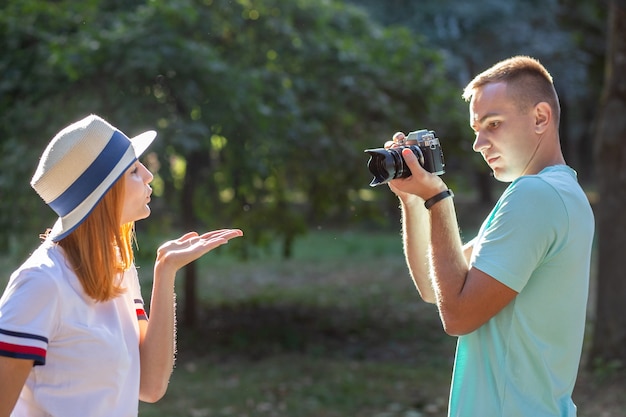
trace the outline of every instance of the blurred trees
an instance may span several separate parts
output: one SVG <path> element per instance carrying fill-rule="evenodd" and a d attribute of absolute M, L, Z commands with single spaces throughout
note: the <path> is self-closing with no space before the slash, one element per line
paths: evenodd
<path fill-rule="evenodd" d="M 370 178 L 365 165 L 364 148 L 381 145 L 395 130 L 432 126 L 455 120 L 456 93 L 447 84 L 440 54 L 404 28 L 385 28 L 371 21 L 361 10 L 338 1 L 316 0 L 268 1 L 180 0 L 175 2 L 90 0 L 78 3 L 72 1 L 10 0 L 0 14 L 1 40 L 0 68 L 5 76 L 0 84 L 0 128 L 2 165 L 0 207 L 1 246 L 4 250 L 21 246 L 9 243 L 22 234 L 34 235 L 53 220 L 53 214 L 26 185 L 46 142 L 62 127 L 90 113 L 98 113 L 131 136 L 151 127 L 159 131 L 159 138 L 145 159 L 156 175 L 155 184 L 154 219 L 145 226 L 161 234 L 169 228 L 208 229 L 226 226 L 243 228 L 247 239 L 232 244 L 244 258 L 268 243 L 281 242 L 286 257 L 296 236 L 306 231 L 307 224 L 369 220 L 381 212 L 369 202 L 378 198 L 393 200 L 389 193 L 374 193 L 367 188 Z M 195 266 L 187 268 L 186 291 L 189 305 L 195 300 Z M 187 318 L 192 321 L 195 309 L 192 304 Z M 35 239 L 30 239 L 25 247 L 33 247 Z M 455 129 L 454 121 L 446 129 Z"/>
<path fill-rule="evenodd" d="M 607 51 L 605 87 L 603 91 L 598 124 L 595 139 L 596 164 L 599 199 L 596 210 L 598 243 L 598 275 L 596 312 L 590 364 L 605 368 L 624 367 L 626 363 L 626 283 L 624 276 L 622 258 L 626 244 L 626 217 L 623 210 L 626 205 L 626 121 L 624 117 L 626 110 L 626 2 L 622 1 L 612 0 L 610 5 L 608 46 Z"/>
<path fill-rule="evenodd" d="M 530 55 L 540 60 L 553 75 L 562 106 L 561 140 L 566 161 L 577 170 L 584 182 L 592 178 L 591 139 L 596 108 L 602 84 L 604 52 L 606 6 L 603 1 L 575 0 L 535 0 L 517 1 L 483 0 L 476 2 L 461 0 L 418 1 L 406 0 L 349 0 L 367 8 L 372 16 L 386 25 L 403 25 L 419 36 L 424 36 L 430 44 L 442 50 L 451 83 L 456 85 L 459 91 L 478 73 L 500 60 L 516 55 Z M 484 201 L 490 199 L 488 169 L 482 160 L 476 160 L 476 185 Z M 469 126 L 465 137 L 471 139 Z"/>
<path fill-rule="evenodd" d="M 131 135 L 149 127 L 159 130 L 156 164 L 160 166 L 157 191 L 167 198 L 159 203 L 172 223 L 186 227 L 230 225 L 244 228 L 248 232 L 243 253 L 271 240 L 282 240 L 287 255 L 293 238 L 304 231 L 306 222 L 321 222 L 331 217 L 344 222 L 366 209 L 358 193 L 369 181 L 362 149 L 382 143 L 392 132 L 388 129 L 430 124 L 442 119 L 455 98 L 445 82 L 440 55 L 403 28 L 387 29 L 370 21 L 362 11 L 333 0 L 270 1 L 182 0 L 174 2 L 91 0 L 85 2 L 22 0 L 9 2 L 0 16 L 3 49 L 0 66 L 5 76 L 0 87 L 0 103 L 3 167 L 1 181 L 3 195 L 0 220 L 6 249 L 6 236 L 41 227 L 41 205 L 25 186 L 42 148 L 52 135 L 67 123 L 95 111 Z"/>
<path fill-rule="evenodd" d="M 0 11 L 0 149 L 0 250 L 22 255 L 36 244 L 36 234 L 53 222 L 53 214 L 27 185 L 43 147 L 60 128 L 91 112 L 102 115 L 129 135 L 155 128 L 160 136 L 145 159 L 155 175 L 152 219 L 137 226 L 160 235 L 170 228 L 207 229 L 225 226 L 243 228 L 247 238 L 229 244 L 244 257 L 252 256 L 269 243 L 280 242 L 284 256 L 289 256 L 293 240 L 313 225 L 385 221 L 385 213 L 395 213 L 396 201 L 390 193 L 370 189 L 363 149 L 381 144 L 396 130 L 436 129 L 452 172 L 475 160 L 451 157 L 456 151 L 471 154 L 471 134 L 466 121 L 467 106 L 460 98 L 460 90 L 470 77 L 499 59 L 516 54 L 530 54 L 542 60 L 554 75 L 564 110 L 563 139 L 568 161 L 583 174 L 591 171 L 590 140 L 603 67 L 605 3 L 586 0 L 511 1 L 487 0 L 472 4 L 461 0 L 420 1 L 324 0 L 180 0 L 165 2 L 150 0 L 56 0 L 7 0 Z M 187 271 L 187 296 L 193 300 L 195 272 L 193 265 Z M 480 182 L 484 199 L 489 197 L 484 180 Z"/>
<path fill-rule="evenodd" d="M 308 0 L 284 1 L 179 0 L 174 2 L 95 0 L 79 2 L 9 1 L 0 14 L 1 42 L 0 68 L 5 76 L 0 85 L 0 126 L 3 169 L 0 178 L 0 248 L 7 249 L 9 238 L 40 227 L 53 216 L 24 185 L 44 144 L 59 128 L 89 112 L 100 113 L 131 135 L 145 128 L 157 128 L 160 137 L 151 160 L 159 169 L 154 193 L 168 197 L 153 204 L 162 218 L 161 226 L 174 225 L 187 228 L 228 224 L 246 229 L 246 241 L 234 244 L 244 257 L 271 241 L 280 241 L 287 257 L 293 240 L 311 224 L 373 219 L 385 212 L 370 201 L 393 205 L 389 195 L 364 188 L 369 180 L 362 149 L 380 144 L 395 130 L 436 129 L 448 156 L 460 150 L 471 154 L 471 133 L 466 126 L 466 105 L 458 98 L 462 87 L 474 74 L 499 59 L 522 52 L 542 59 L 554 74 L 564 107 L 564 146 L 571 164 L 581 171 L 590 172 L 589 140 L 603 52 L 597 45 L 603 38 L 603 6 L 586 0 L 514 1 L 483 0 L 479 5 L 457 0 L 413 2 L 409 0 L 388 1 L 352 0 L 366 7 L 377 22 L 364 12 L 341 1 Z M 465 164 L 458 158 L 448 158 L 448 164 Z M 475 169 L 485 168 L 478 157 Z"/>

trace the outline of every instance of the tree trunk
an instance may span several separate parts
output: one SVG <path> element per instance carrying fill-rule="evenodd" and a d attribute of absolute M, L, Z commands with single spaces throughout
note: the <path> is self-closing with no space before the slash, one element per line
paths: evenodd
<path fill-rule="evenodd" d="M 599 198 L 596 210 L 596 217 L 598 244 L 598 273 L 596 311 L 592 344 L 589 364 L 626 363 L 626 271 L 624 267 L 624 258 L 626 254 L 626 158 L 626 8 L 622 1 L 611 0 L 610 4 L 608 42 L 605 85 L 602 97 L 595 143 L 595 161 Z"/>
<path fill-rule="evenodd" d="M 181 209 L 182 223 L 185 229 L 185 232 L 195 230 L 197 226 L 197 219 L 194 213 L 195 192 L 197 187 L 197 172 L 204 166 L 208 164 L 207 157 L 200 152 L 197 152 L 187 156 L 187 164 L 181 196 Z M 197 267 L 196 262 L 192 262 L 184 267 L 184 294 L 183 317 L 183 324 L 188 327 L 194 327 L 197 321 Z"/>
<path fill-rule="evenodd" d="M 184 267 L 184 299 L 183 322 L 185 326 L 190 328 L 194 327 L 197 321 L 197 294 L 196 290 L 197 286 L 197 267 L 195 262 L 193 262 Z"/>

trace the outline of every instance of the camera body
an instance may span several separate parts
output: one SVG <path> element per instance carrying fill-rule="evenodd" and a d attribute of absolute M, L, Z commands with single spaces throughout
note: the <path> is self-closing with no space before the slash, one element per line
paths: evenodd
<path fill-rule="evenodd" d="M 429 172 L 438 175 L 445 173 L 445 163 L 442 149 L 439 140 L 436 136 L 435 132 L 431 130 L 424 129 L 415 131 L 409 133 L 406 138 L 405 143 L 415 142 L 416 144 L 407 144 L 398 147 L 387 149 L 382 148 L 368 149 L 364 151 L 370 155 L 367 165 L 374 177 L 369 186 L 375 186 L 383 184 L 397 178 L 404 178 L 409 177 L 411 173 L 402 156 L 402 150 L 409 147 L 416 156 L 421 166 Z"/>

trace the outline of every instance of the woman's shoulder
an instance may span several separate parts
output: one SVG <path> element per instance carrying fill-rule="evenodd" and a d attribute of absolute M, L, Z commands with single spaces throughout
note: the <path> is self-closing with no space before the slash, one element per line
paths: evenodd
<path fill-rule="evenodd" d="M 51 270 L 56 270 L 66 268 L 68 264 L 65 257 L 63 250 L 59 245 L 48 241 L 43 241 L 30 255 L 16 271 L 17 272 L 26 270 L 31 271 L 40 271 L 45 274 Z"/>
<path fill-rule="evenodd" d="M 9 285 L 21 286 L 29 284 L 35 286 L 40 291 L 48 291 L 55 292 L 59 290 L 59 286 L 67 281 L 67 275 L 72 273 L 68 263 L 63 253 L 62 249 L 58 245 L 47 242 L 43 242 L 13 273 L 10 278 Z"/>

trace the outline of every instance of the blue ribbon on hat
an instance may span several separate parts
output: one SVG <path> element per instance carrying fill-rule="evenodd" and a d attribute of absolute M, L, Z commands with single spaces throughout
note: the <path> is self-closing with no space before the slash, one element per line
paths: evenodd
<path fill-rule="evenodd" d="M 107 144 L 96 158 L 86 170 L 58 197 L 53 201 L 47 204 L 61 217 L 65 216 L 71 212 L 93 192 L 104 180 L 118 163 L 131 145 L 131 141 L 121 131 L 115 131 Z"/>

